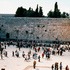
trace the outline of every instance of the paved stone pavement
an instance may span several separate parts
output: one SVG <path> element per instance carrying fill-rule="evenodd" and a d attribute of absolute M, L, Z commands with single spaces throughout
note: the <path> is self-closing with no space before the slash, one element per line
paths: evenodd
<path fill-rule="evenodd" d="M 36 66 L 36 70 L 38 68 L 49 68 L 51 70 L 51 67 L 45 66 Z M 23 70 L 33 70 L 33 66 L 28 66 Z M 64 70 L 65 70 L 65 68 L 61 69 Z"/>

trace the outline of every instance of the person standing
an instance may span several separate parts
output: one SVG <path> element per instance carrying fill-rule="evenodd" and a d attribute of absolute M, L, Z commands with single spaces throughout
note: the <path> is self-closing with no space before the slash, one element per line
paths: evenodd
<path fill-rule="evenodd" d="M 14 51 L 12 51 L 12 55 L 14 58 Z"/>
<path fill-rule="evenodd" d="M 42 54 L 42 59 L 44 56 L 44 51 Z"/>
<path fill-rule="evenodd" d="M 65 70 L 69 70 L 68 64 L 65 68 Z"/>
<path fill-rule="evenodd" d="M 51 67 L 52 69 L 53 70 L 54 70 L 54 65 L 53 63 Z"/>
<path fill-rule="evenodd" d="M 6 50 L 5 52 L 5 56 L 8 57 L 8 54 Z"/>
<path fill-rule="evenodd" d="M 5 48 L 6 50 L 6 46 L 5 44 Z"/>
<path fill-rule="evenodd" d="M 62 62 L 60 62 L 60 70 L 62 70 Z"/>
<path fill-rule="evenodd" d="M 38 57 L 38 61 L 40 62 L 40 54 Z"/>
<path fill-rule="evenodd" d="M 58 70 L 58 62 L 56 62 L 55 65 L 55 70 Z"/>
<path fill-rule="evenodd" d="M 33 67 L 35 70 L 36 66 L 36 61 L 34 61 L 33 63 Z"/>

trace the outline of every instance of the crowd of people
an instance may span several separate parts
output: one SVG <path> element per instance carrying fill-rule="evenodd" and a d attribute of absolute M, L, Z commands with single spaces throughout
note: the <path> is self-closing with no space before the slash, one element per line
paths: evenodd
<path fill-rule="evenodd" d="M 25 54 L 24 50 L 22 53 L 22 57 L 26 60 L 24 61 L 27 61 L 31 59 L 31 55 L 33 59 L 35 59 L 33 63 L 33 67 L 35 70 L 36 66 L 36 62 L 37 63 L 35 60 L 37 59 L 39 63 L 41 60 L 41 58 L 45 58 L 44 57 L 48 59 L 52 58 L 51 57 L 51 55 L 58 55 L 62 56 L 64 54 L 62 53 L 66 51 L 66 50 L 70 51 L 70 47 L 64 47 L 66 48 L 62 47 L 58 47 L 52 48 L 52 49 L 51 51 L 50 47 L 43 47 L 45 46 L 41 47 L 40 46 L 36 47 L 35 45 L 30 45 L 33 46 L 29 48 L 31 48 L 36 52 L 32 53 L 30 49 L 28 52 L 28 54 Z M 3 59 L 3 55 L 6 57 L 8 57 L 8 52 L 4 49 L 6 49 L 6 45 L 10 46 L 7 44 L 0 43 L 0 51 L 1 59 Z M 21 49 L 21 47 L 24 45 L 19 45 L 19 44 L 18 42 L 16 46 L 20 49 L 19 50 L 18 52 L 18 50 L 12 51 L 11 54 L 12 52 L 12 57 L 16 57 L 14 56 L 19 57 L 20 56 L 19 52 L 20 51 L 22 50 Z M 55 62 L 55 64 L 52 64 L 51 68 L 53 69 L 51 70 L 58 70 L 59 69 L 58 66 L 58 62 Z M 62 67 L 62 62 L 60 62 L 60 70 L 62 70 L 63 66 Z M 66 64 L 65 70 L 69 70 L 68 64 L 67 66 Z M 42 49 L 42 51 L 41 55 L 39 55 L 37 54 L 41 51 Z M 3 46 L 5 47 L 2 47 Z"/>

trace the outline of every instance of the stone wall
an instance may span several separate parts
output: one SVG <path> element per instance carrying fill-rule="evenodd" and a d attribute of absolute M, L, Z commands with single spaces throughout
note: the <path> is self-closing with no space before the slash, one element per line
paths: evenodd
<path fill-rule="evenodd" d="M 62 19 L 64 18 L 57 18 L 59 19 L 55 18 L 28 18 L 24 17 L 26 18 L 22 18 L 8 17 L 0 17 L 0 38 L 6 38 L 6 34 L 9 33 L 10 35 L 11 40 L 13 38 L 14 39 L 18 39 L 16 38 L 20 39 L 24 39 L 35 40 L 59 40 L 62 41 L 60 40 L 65 41 L 70 41 L 70 19 L 68 18 Z"/>

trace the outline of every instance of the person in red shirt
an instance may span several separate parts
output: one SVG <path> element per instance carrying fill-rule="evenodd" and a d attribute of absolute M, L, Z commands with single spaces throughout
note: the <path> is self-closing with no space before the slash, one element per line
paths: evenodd
<path fill-rule="evenodd" d="M 44 51 L 42 54 L 42 59 L 44 56 Z"/>

